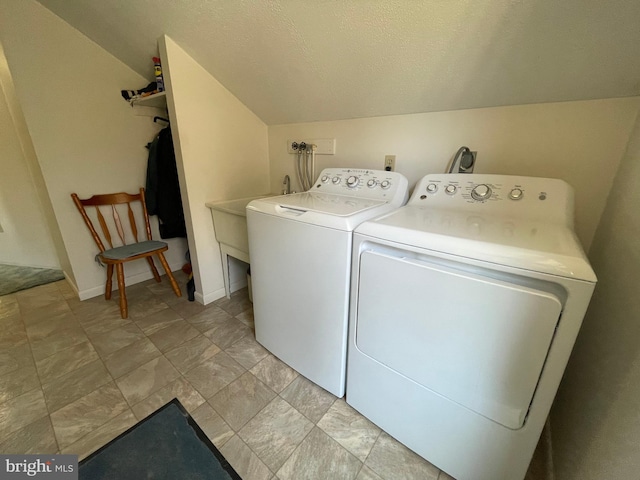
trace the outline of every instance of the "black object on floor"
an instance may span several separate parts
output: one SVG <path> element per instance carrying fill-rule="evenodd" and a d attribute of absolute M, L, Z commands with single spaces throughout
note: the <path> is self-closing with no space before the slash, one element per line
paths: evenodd
<path fill-rule="evenodd" d="M 191 273 L 188 280 L 187 285 L 188 301 L 192 302 L 195 301 L 195 284 L 193 276 L 193 274 Z"/>
<path fill-rule="evenodd" d="M 242 480 L 183 407 L 176 398 L 80 462 L 79 480 L 137 480 L 144 479 L 167 480 Z"/>

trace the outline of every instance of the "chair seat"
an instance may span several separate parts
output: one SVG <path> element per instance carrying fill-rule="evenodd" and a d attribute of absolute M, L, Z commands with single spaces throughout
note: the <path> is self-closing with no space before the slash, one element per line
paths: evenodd
<path fill-rule="evenodd" d="M 122 246 L 106 250 L 97 256 L 112 260 L 122 260 L 142 254 L 148 253 L 166 247 L 168 243 L 160 241 L 149 240 Z"/>

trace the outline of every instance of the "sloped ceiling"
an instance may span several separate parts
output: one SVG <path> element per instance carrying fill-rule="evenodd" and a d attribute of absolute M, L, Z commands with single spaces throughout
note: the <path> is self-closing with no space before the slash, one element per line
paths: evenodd
<path fill-rule="evenodd" d="M 278 124 L 533 103 L 630 96 L 640 95 L 640 0 L 152 0 L 39 0 L 39 2 L 148 79 L 153 79 L 151 56 L 157 54 L 157 39 L 166 33 L 267 124 Z"/>

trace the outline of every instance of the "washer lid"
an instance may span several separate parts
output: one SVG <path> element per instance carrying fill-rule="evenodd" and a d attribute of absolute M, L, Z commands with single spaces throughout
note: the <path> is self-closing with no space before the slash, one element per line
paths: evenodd
<path fill-rule="evenodd" d="M 259 199 L 251 202 L 247 207 L 248 210 L 290 219 L 296 221 L 348 231 L 353 231 L 357 225 L 365 221 L 387 213 L 397 208 L 389 202 L 341 195 L 327 194 L 312 192 L 305 192 L 293 194 Z"/>
<path fill-rule="evenodd" d="M 522 220 L 515 218 L 455 210 L 437 209 L 407 205 L 383 217 L 362 223 L 354 232 L 357 233 L 402 244 L 460 256 L 549 274 L 595 282 L 596 277 L 573 230 L 563 224 Z"/>
<path fill-rule="evenodd" d="M 314 192 L 304 192 L 299 194 L 286 195 L 274 198 L 272 203 L 277 203 L 280 207 L 319 213 L 329 215 L 344 216 L 349 216 L 388 203 L 384 201 L 340 195 L 318 193 Z"/>

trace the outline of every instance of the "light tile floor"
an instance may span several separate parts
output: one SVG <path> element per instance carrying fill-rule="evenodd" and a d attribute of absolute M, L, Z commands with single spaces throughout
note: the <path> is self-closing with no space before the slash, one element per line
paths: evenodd
<path fill-rule="evenodd" d="M 151 281 L 128 287 L 129 319 L 121 320 L 116 293 L 110 302 L 100 297 L 80 302 L 65 280 L 0 297 L 0 453 L 74 453 L 83 458 L 176 396 L 244 480 L 323 480 L 327 479 L 386 480 L 444 480 L 452 478 L 395 441 L 348 405 L 296 373 L 257 343 L 254 338 L 252 308 L 245 289 L 205 306 L 176 297 L 165 278 L 162 283 Z M 184 286 L 187 278 L 177 271 L 178 282 Z M 542 478 L 534 475 L 533 465 L 527 479 Z"/>

